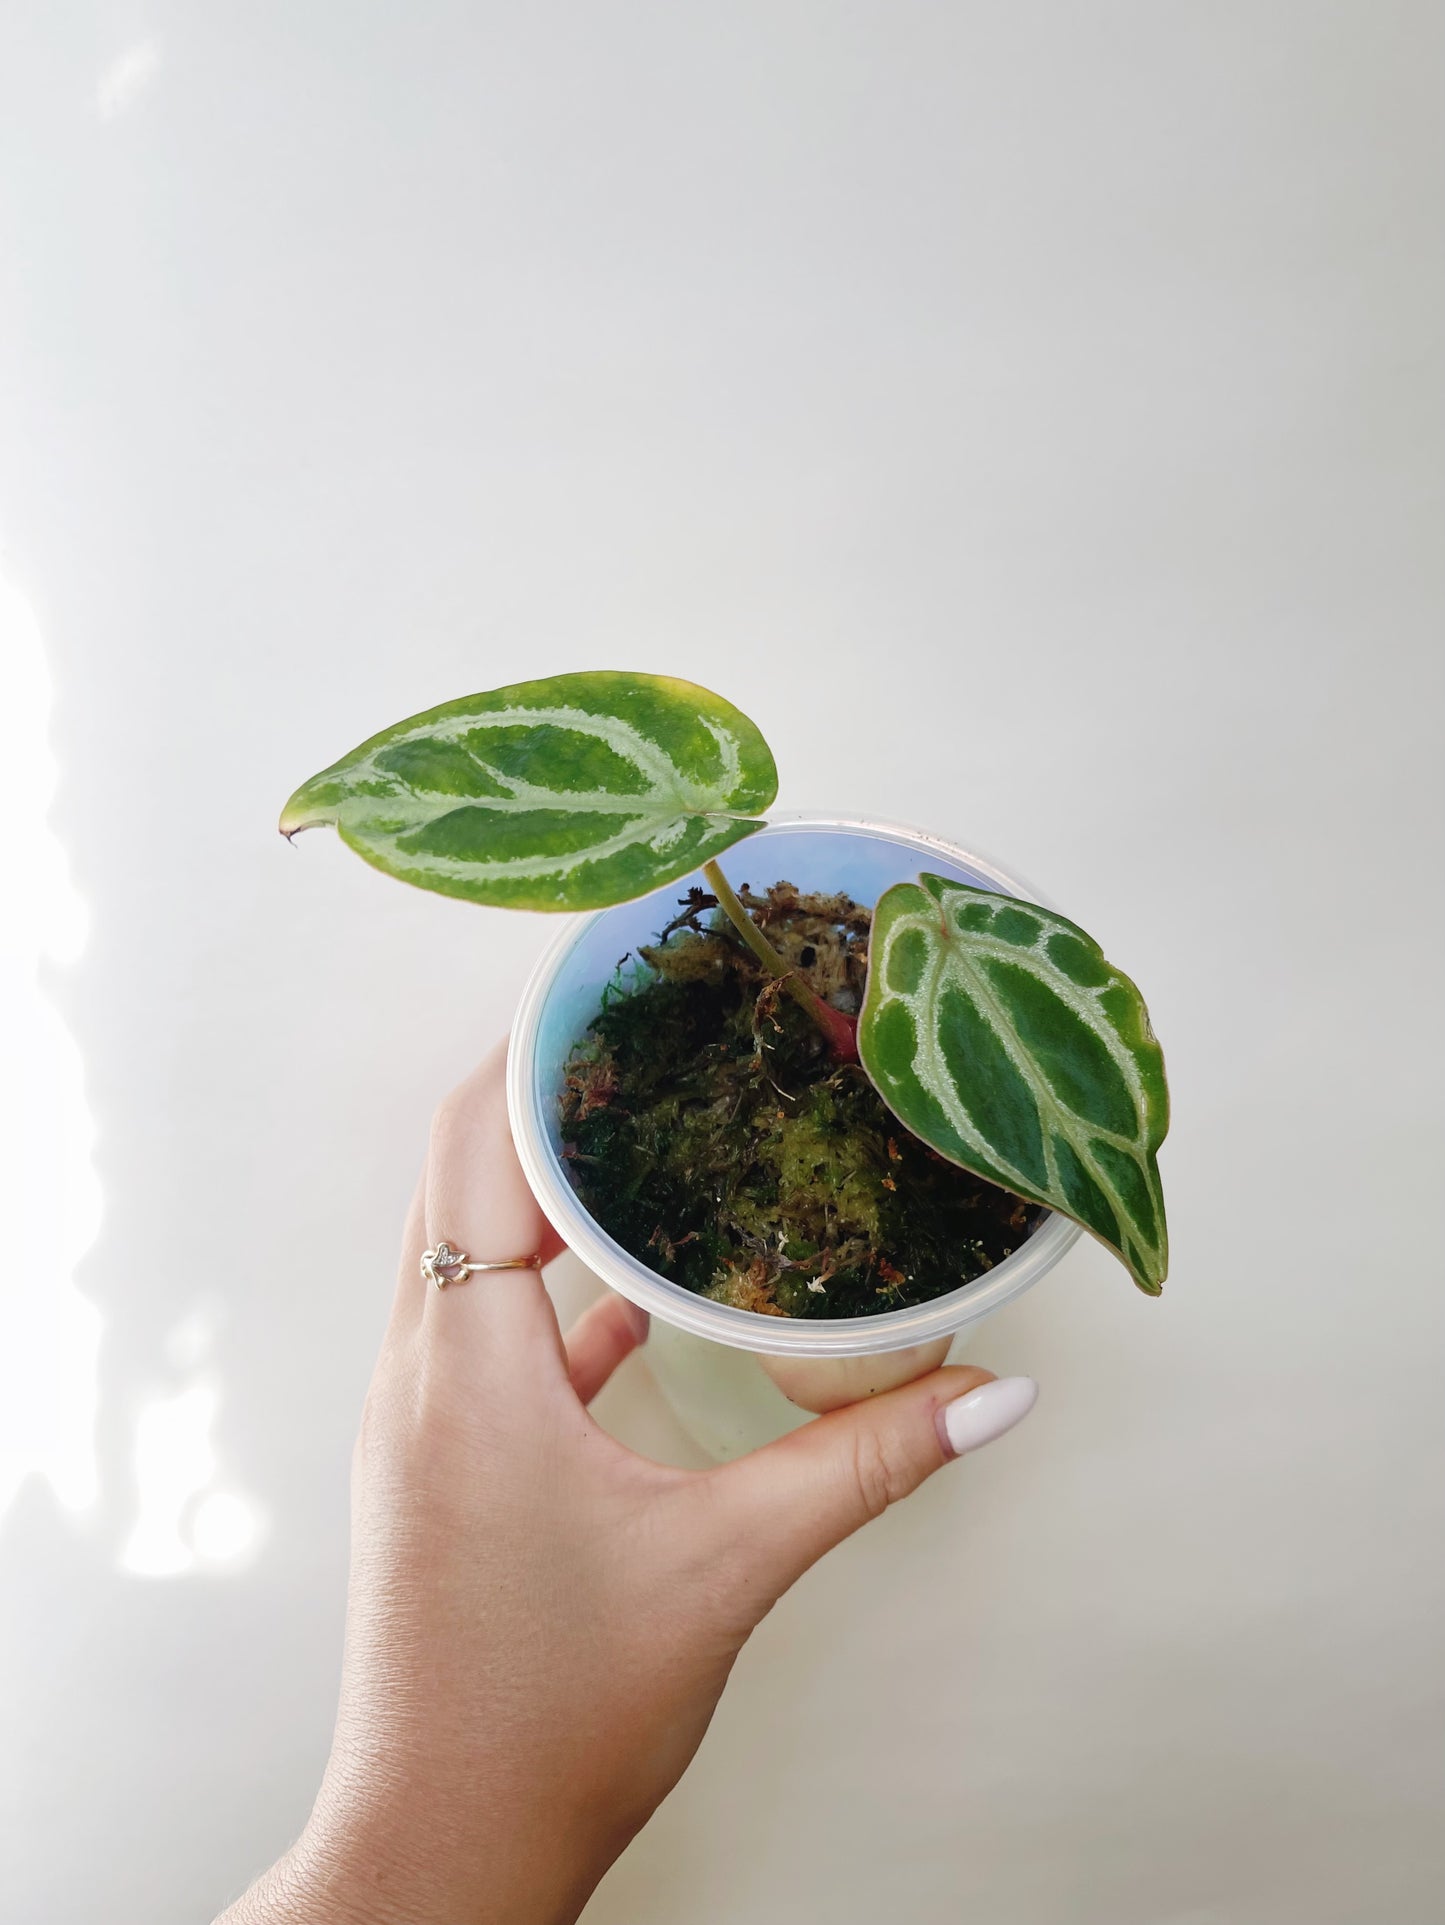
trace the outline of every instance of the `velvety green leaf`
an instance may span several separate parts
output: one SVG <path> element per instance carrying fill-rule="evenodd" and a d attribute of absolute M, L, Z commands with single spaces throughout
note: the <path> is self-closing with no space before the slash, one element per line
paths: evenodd
<path fill-rule="evenodd" d="M 408 719 L 365 742 L 298 789 L 280 818 L 283 833 L 334 823 L 344 841 L 376 867 L 420 887 L 482 903 L 545 911 L 589 909 L 632 899 L 681 876 L 763 826 L 758 816 L 776 797 L 777 777 L 772 755 L 754 724 L 723 699 L 690 683 L 662 677 L 598 671 L 533 681 L 457 700 Z"/>
<path fill-rule="evenodd" d="M 1049 910 L 930 875 L 886 890 L 873 912 L 868 981 L 858 1037 L 861 1060 L 884 1100 L 907 1128 L 953 1162 L 1082 1224 L 1126 1261 L 1141 1289 L 1157 1295 L 1167 1271 L 1167 1230 L 1156 1154 L 1169 1126 L 1164 1061 L 1140 993 L 1080 928 Z"/>

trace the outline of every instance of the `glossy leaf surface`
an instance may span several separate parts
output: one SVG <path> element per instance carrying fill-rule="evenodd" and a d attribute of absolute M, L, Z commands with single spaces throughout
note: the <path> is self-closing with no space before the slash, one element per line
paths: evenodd
<path fill-rule="evenodd" d="M 692 684 L 662 677 L 598 671 L 528 682 L 457 700 L 415 716 L 372 738 L 297 789 L 280 818 L 283 834 L 328 823 L 369 863 L 411 884 L 476 902 L 543 911 L 583 910 L 632 899 L 683 875 L 763 826 L 758 816 L 775 799 L 777 780 L 772 754 L 754 724 L 724 700 Z"/>
<path fill-rule="evenodd" d="M 1084 1226 L 1125 1260 L 1142 1290 L 1157 1295 L 1167 1271 L 1167 1230 L 1156 1153 L 1169 1125 L 1164 1061 L 1140 993 L 1080 928 L 1049 910 L 928 875 L 887 890 L 875 908 L 859 1044 L 863 1064 L 886 1103 L 910 1130 L 947 1158 L 1016 1193 L 1060 1211 Z"/>

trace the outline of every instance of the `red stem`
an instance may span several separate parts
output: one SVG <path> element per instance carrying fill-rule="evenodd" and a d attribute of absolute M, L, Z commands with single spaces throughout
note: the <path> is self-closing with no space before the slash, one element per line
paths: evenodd
<path fill-rule="evenodd" d="M 843 1063 L 859 1061 L 856 1019 L 823 1000 L 776 952 L 741 903 L 714 860 L 707 862 L 703 870 L 721 907 L 747 945 L 768 972 L 804 1008 L 822 1032 L 835 1059 Z"/>

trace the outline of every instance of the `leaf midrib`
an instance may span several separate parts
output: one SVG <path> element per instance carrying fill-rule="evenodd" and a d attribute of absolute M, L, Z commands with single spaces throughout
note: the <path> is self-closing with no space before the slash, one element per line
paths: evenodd
<path fill-rule="evenodd" d="M 758 819 L 747 811 L 707 806 L 711 799 L 721 800 L 738 778 L 737 738 L 703 717 L 723 759 L 723 769 L 708 793 L 702 784 L 689 780 L 666 750 L 618 718 L 591 715 L 588 711 L 560 708 L 503 710 L 477 716 L 456 717 L 384 741 L 367 758 L 366 769 L 391 787 L 387 798 L 359 797 L 358 801 L 393 804 L 409 798 L 417 816 L 431 819 L 439 809 L 475 808 L 498 814 L 545 812 L 570 815 L 637 818 L 641 839 L 650 825 L 657 828 L 682 817 L 744 822 Z M 464 737 L 493 728 L 543 725 L 564 728 L 603 742 L 636 770 L 649 787 L 629 794 L 597 788 L 583 791 L 556 790 L 494 767 Z M 412 740 L 450 740 L 486 780 L 505 787 L 507 795 L 459 795 L 423 788 L 400 772 L 380 764 L 377 757 Z M 372 831 L 393 840 L 408 831 L 408 827 Z M 371 815 L 388 813 L 384 806 L 365 811 Z"/>

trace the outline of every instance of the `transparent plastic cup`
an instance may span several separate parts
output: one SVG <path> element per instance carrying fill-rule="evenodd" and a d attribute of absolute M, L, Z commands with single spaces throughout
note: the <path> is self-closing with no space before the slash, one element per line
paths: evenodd
<path fill-rule="evenodd" d="M 827 1385 L 831 1360 L 837 1384 L 866 1392 L 935 1366 L 948 1339 L 1027 1289 L 1057 1263 L 1082 1232 L 1057 1213 L 1048 1213 L 1020 1248 L 980 1278 L 921 1305 L 867 1316 L 815 1321 L 773 1317 L 710 1301 L 664 1278 L 615 1242 L 588 1212 L 568 1179 L 561 1153 L 559 1106 L 567 1060 L 597 1011 L 622 958 L 655 939 L 690 886 L 707 886 L 699 871 L 640 899 L 570 920 L 544 954 L 525 989 L 512 1031 L 508 1068 L 509 1109 L 519 1157 L 542 1209 L 567 1244 L 603 1282 L 651 1314 L 648 1363 L 685 1427 L 714 1456 L 731 1456 L 806 1419 L 759 1366 L 759 1358 L 807 1360 L 809 1386 Z M 730 883 L 764 888 L 782 878 L 808 892 L 843 892 L 869 906 L 890 886 L 925 872 L 1048 905 L 1046 897 L 989 861 L 914 829 L 864 821 L 796 815 L 777 819 L 718 859 Z M 850 1359 L 877 1358 L 866 1382 Z M 916 1360 L 886 1354 L 919 1350 Z"/>

